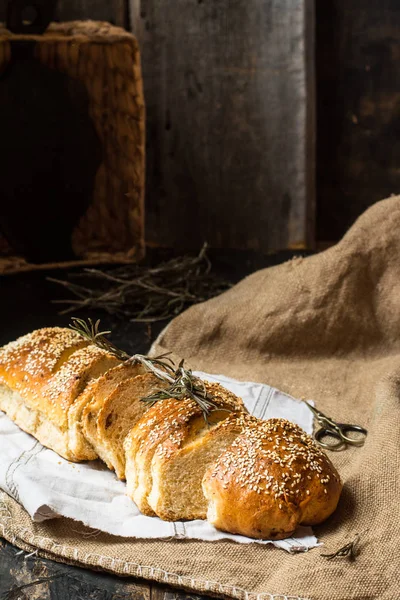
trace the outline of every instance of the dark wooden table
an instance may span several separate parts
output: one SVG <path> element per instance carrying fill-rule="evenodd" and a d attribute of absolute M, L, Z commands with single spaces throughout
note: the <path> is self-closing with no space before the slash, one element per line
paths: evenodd
<path fill-rule="evenodd" d="M 154 584 L 70 566 L 27 554 L 0 538 L 0 600 L 129 600 L 166 600 L 202 597 Z M 58 271 L 25 273 L 0 277 L 0 345 L 34 329 L 45 326 L 67 326 L 71 319 L 67 316 L 59 316 L 52 300 L 66 298 L 66 292 L 46 279 L 49 275 L 64 278 L 66 273 Z M 233 283 L 259 268 L 275 265 L 292 257 L 294 252 L 284 252 L 268 256 L 237 252 L 218 252 L 210 255 L 215 272 Z M 167 322 L 161 322 L 150 328 L 143 324 L 125 322 L 105 314 L 82 314 L 78 316 L 101 318 L 103 327 L 112 330 L 111 340 L 129 352 L 145 352 Z M 147 259 L 151 264 L 165 257 L 153 251 Z"/>

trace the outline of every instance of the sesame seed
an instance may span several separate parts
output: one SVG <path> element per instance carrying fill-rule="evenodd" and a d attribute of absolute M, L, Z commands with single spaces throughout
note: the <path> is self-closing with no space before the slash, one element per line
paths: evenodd
<path fill-rule="evenodd" d="M 282 506 L 280 499 L 290 495 L 291 502 L 300 503 L 305 495 L 310 496 L 311 493 L 307 486 L 299 487 L 300 482 L 312 481 L 311 471 L 320 476 L 319 481 L 325 482 L 328 476 L 325 470 L 330 468 L 328 460 L 316 445 L 312 438 L 297 426 L 284 419 L 272 419 L 265 421 L 261 421 L 251 416 L 245 419 L 241 418 L 240 424 L 242 432 L 225 452 L 218 459 L 213 471 L 215 485 L 224 483 L 224 477 L 232 478 L 239 483 L 240 489 L 247 488 L 266 495 L 272 492 L 278 506 Z M 260 488 L 260 481 L 265 481 L 264 485 Z M 229 464 L 229 473 L 226 469 Z"/>

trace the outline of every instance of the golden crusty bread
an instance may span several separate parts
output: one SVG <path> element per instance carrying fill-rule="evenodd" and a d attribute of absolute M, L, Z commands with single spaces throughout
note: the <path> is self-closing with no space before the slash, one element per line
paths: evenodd
<path fill-rule="evenodd" d="M 300 427 L 284 419 L 271 419 L 265 422 L 252 418 L 244 428 L 243 432 L 207 471 L 203 480 L 203 491 L 208 503 L 207 519 L 217 528 L 232 533 L 237 533 L 254 538 L 279 539 L 290 536 L 299 524 L 312 525 L 324 521 L 336 508 L 342 487 L 338 473 L 326 455 Z"/>
<path fill-rule="evenodd" d="M 57 328 L 45 328 L 33 332 L 3 347 L 0 351 L 0 409 L 5 411 L 21 428 L 35 436 L 41 442 L 69 460 L 75 461 L 79 460 L 71 449 L 68 424 L 68 411 L 89 382 L 120 362 L 113 356 L 107 352 L 83 341 L 79 335 L 69 329 Z"/>
<path fill-rule="evenodd" d="M 86 407 L 90 406 L 90 411 L 92 415 L 97 415 L 108 397 L 117 387 L 122 382 L 144 372 L 144 367 L 140 364 L 134 364 L 130 362 L 124 362 L 110 369 L 100 377 L 89 384 L 70 408 L 68 412 L 68 419 L 71 442 L 70 441 L 71 448 L 75 455 L 82 460 L 92 460 L 98 457 L 98 456 L 92 445 L 86 437 L 82 429 L 82 423 L 83 413 Z M 90 424 L 95 427 L 96 423 L 96 419 L 94 417 Z"/>
<path fill-rule="evenodd" d="M 121 381 L 107 397 L 100 397 L 100 401 L 97 401 L 99 394 L 95 397 L 94 402 L 87 405 L 82 414 L 82 425 L 84 434 L 99 456 L 107 465 L 110 469 L 114 470 L 120 479 L 125 479 L 125 453 L 123 447 L 125 437 L 148 409 L 149 405 L 141 401 L 142 398 L 166 385 L 155 376 L 149 372 Z"/>
<path fill-rule="evenodd" d="M 206 519 L 208 505 L 202 489 L 202 480 L 207 468 L 215 463 L 218 458 L 243 430 L 244 423 L 249 416 L 245 414 L 238 418 L 237 413 L 227 417 L 226 413 L 217 410 L 209 416 L 210 423 L 208 427 L 204 427 L 197 433 L 187 429 L 184 436 L 176 436 L 159 445 L 152 459 L 151 468 L 152 488 L 148 498 L 149 505 L 159 517 L 165 520 L 181 520 Z"/>
<path fill-rule="evenodd" d="M 0 349 L 0 382 L 14 391 L 22 392 L 24 398 L 32 407 L 36 407 L 49 414 L 49 418 L 54 419 L 56 423 L 62 422 L 66 412 L 54 400 L 53 395 L 42 395 L 42 390 L 66 360 L 79 349 L 88 346 L 88 342 L 84 341 L 76 332 L 62 328 L 47 328 L 37 330 L 21 337 Z"/>
<path fill-rule="evenodd" d="M 33 332 L 0 349 L 0 407 L 22 428 L 44 444 L 69 460 L 75 461 L 100 457 L 122 478 L 127 475 L 128 494 L 145 514 L 156 515 L 168 520 L 206 518 L 219 529 L 256 538 L 280 539 L 291 535 L 299 524 L 318 524 L 336 509 L 342 486 L 338 474 L 327 457 L 308 435 L 295 425 L 283 419 L 260 420 L 248 415 L 241 400 L 218 384 L 205 382 L 205 388 L 216 406 L 206 421 L 198 404 L 189 398 L 160 400 L 152 407 L 142 401 L 143 397 L 169 385 L 139 365 L 123 363 L 109 353 L 86 341 L 70 329 L 48 328 Z"/>
<path fill-rule="evenodd" d="M 125 441 L 127 492 L 144 514 L 151 515 L 157 514 L 163 518 L 171 518 L 173 508 L 166 496 L 178 494 L 179 486 L 166 474 L 158 474 L 164 469 L 166 456 L 172 460 L 185 446 L 199 438 L 229 416 L 232 411 L 241 412 L 245 410 L 242 400 L 218 384 L 205 382 L 206 389 L 218 408 L 210 414 L 207 423 L 197 403 L 189 399 L 176 400 L 168 399 L 158 402 L 149 410 L 129 433 Z M 153 471 L 157 478 L 157 488 L 153 491 Z M 198 485 L 201 495 L 201 476 Z M 192 510 L 188 505 L 187 515 Z M 163 491 L 158 490 L 158 485 L 162 486 Z M 193 490 L 193 495 L 197 494 L 197 490 Z M 183 472 L 180 477 L 186 477 Z"/>

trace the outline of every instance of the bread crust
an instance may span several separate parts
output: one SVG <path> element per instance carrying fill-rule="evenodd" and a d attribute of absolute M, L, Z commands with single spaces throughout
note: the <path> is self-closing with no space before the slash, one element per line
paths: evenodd
<path fill-rule="evenodd" d="M 8 390 L 0 403 L 0 408 L 10 415 L 17 411 L 19 416 L 14 419 L 23 429 L 34 435 L 42 443 L 73 462 L 82 459 L 75 455 L 70 446 L 68 415 L 69 410 L 89 382 L 97 378 L 106 371 L 120 362 L 113 355 L 82 340 L 80 336 L 71 330 L 62 328 L 45 328 L 33 332 L 7 345 L 0 350 L 0 383 Z"/>
<path fill-rule="evenodd" d="M 71 330 L 62 328 L 45 328 L 33 332 L 7 345 L 0 350 L 0 382 L 6 385 L 13 391 L 17 391 L 29 406 L 38 410 L 59 427 L 66 429 L 68 425 L 68 410 L 89 381 L 120 361 L 105 351 L 87 343 L 77 334 Z"/>
<path fill-rule="evenodd" d="M 228 415 L 220 412 L 218 416 L 219 420 L 202 429 L 197 435 L 187 428 L 185 436 L 175 440 L 167 439 L 158 446 L 151 462 L 152 488 L 148 498 L 148 502 L 158 516 L 164 520 L 172 521 L 183 520 L 206 519 L 207 509 L 207 503 L 202 490 L 202 479 L 209 465 L 213 465 L 223 451 L 241 434 L 249 416 L 239 406 Z"/>
<path fill-rule="evenodd" d="M 318 524 L 331 515 L 336 508 L 342 487 L 338 473 L 326 455 L 306 433 L 296 425 L 284 419 L 271 419 L 263 422 L 253 417 L 242 433 L 219 458 L 215 465 L 209 468 L 203 479 L 203 490 L 209 504 L 207 518 L 218 529 L 254 538 L 269 539 L 280 539 L 290 536 L 300 524 Z"/>
<path fill-rule="evenodd" d="M 125 441 L 127 492 L 144 514 L 151 516 L 158 514 L 150 504 L 149 499 L 152 489 L 153 480 L 152 475 L 152 461 L 156 452 L 160 459 L 175 452 L 179 452 L 184 445 L 209 429 L 201 410 L 197 403 L 187 398 L 179 400 L 173 399 L 168 399 L 158 402 L 149 410 L 129 433 Z M 215 404 L 225 411 L 215 421 L 227 418 L 234 411 L 246 411 L 242 400 L 224 388 L 220 384 L 205 382 L 206 390 L 212 397 Z M 212 412 L 208 420 L 212 421 L 214 417 Z"/>
<path fill-rule="evenodd" d="M 62 328 L 43 328 L 21 337 L 0 349 L 0 381 L 14 391 L 18 391 L 29 405 L 43 412 L 49 413 L 49 417 L 56 421 L 63 421 L 63 412 L 58 410 L 53 398 L 47 396 L 43 398 L 42 393 L 47 386 L 50 378 L 54 377 L 58 366 L 62 366 L 63 361 L 80 348 L 85 348 L 88 344 L 76 332 Z"/>

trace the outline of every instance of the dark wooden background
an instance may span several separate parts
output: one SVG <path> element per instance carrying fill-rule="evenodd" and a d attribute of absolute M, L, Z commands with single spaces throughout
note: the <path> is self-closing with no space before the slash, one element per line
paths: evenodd
<path fill-rule="evenodd" d="M 400 0 L 316 0 L 317 143 L 317 239 L 323 241 L 336 241 L 365 209 L 373 203 L 392 194 L 400 193 Z"/>
<path fill-rule="evenodd" d="M 172 0 L 59 0 L 57 18 L 63 20 L 85 18 L 107 20 L 135 31 L 141 46 L 147 113 L 147 243 L 169 247 L 198 247 L 205 238 L 215 247 L 250 248 L 263 252 L 278 248 L 310 246 L 337 241 L 362 211 L 377 200 L 400 191 L 400 2 L 396 0 L 296 0 Z M 0 19 L 4 19 L 6 0 L 0 0 Z M 315 162 L 314 137 L 318 143 Z"/>
<path fill-rule="evenodd" d="M 0 539 L 0 600 L 211 600 L 207 597 L 188 593 L 163 586 L 140 581 L 82 569 L 39 558 L 35 555 L 30 555 Z"/>
<path fill-rule="evenodd" d="M 145 95 L 147 107 L 147 239 L 149 243 L 170 247 L 198 247 L 206 239 L 212 247 L 243 248 L 265 251 L 310 245 L 313 239 L 314 191 L 314 117 L 313 60 L 308 60 L 313 48 L 314 30 L 313 2 L 309 0 L 187 0 L 130 0 L 130 24 L 141 46 Z"/>
<path fill-rule="evenodd" d="M 146 182 L 146 240 L 149 245 L 180 249 L 198 249 L 205 240 L 214 248 L 250 249 L 263 252 L 274 250 L 312 246 L 314 241 L 315 189 L 314 139 L 315 134 L 314 65 L 314 1 L 310 0 L 175 0 L 59 0 L 56 18 L 63 20 L 86 18 L 110 21 L 134 30 L 141 48 L 145 97 L 147 109 Z M 6 0 L 0 0 L 3 7 L 3 19 Z"/>

